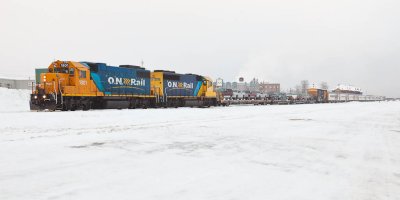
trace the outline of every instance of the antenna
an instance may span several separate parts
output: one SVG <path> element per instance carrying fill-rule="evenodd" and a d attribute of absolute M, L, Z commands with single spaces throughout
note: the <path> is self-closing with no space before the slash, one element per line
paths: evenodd
<path fill-rule="evenodd" d="M 144 64 L 143 58 L 141 62 L 141 68 L 142 66 L 143 68 Z"/>

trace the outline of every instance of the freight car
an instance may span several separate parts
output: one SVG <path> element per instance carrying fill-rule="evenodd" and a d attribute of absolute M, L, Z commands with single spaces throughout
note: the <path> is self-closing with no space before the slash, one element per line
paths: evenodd
<path fill-rule="evenodd" d="M 224 100 L 232 100 L 233 92 L 233 90 L 231 89 L 227 89 L 223 91 L 222 90 L 221 95 Z"/>
<path fill-rule="evenodd" d="M 31 96 L 30 105 L 31 110 L 75 110 L 80 109 L 84 110 L 93 109 L 132 108 L 196 106 L 215 106 L 217 103 L 216 98 L 216 94 L 213 89 L 212 82 L 209 78 L 202 76 L 190 74 L 178 74 L 168 71 L 156 71 L 152 72 L 141 67 L 132 65 L 109 66 L 103 63 L 60 61 L 54 61 L 48 68 L 46 72 L 41 71 L 39 83 L 33 91 Z"/>
<path fill-rule="evenodd" d="M 257 100 L 267 100 L 269 96 L 268 94 L 260 92 L 261 93 L 257 93 Z"/>
<path fill-rule="evenodd" d="M 310 88 L 307 90 L 309 97 L 310 95 L 311 101 L 318 103 L 328 103 L 329 99 L 329 95 L 327 90 L 320 89 L 314 88 Z"/>
<path fill-rule="evenodd" d="M 232 99 L 237 100 L 245 100 L 247 96 L 247 94 L 245 92 L 241 91 L 234 91 L 232 97 Z"/>

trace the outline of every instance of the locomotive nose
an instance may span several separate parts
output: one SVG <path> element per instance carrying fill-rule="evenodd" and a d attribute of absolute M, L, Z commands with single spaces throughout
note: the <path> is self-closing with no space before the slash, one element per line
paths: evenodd
<path fill-rule="evenodd" d="M 39 111 L 42 110 L 54 110 L 56 109 L 56 105 L 55 100 L 53 95 L 49 94 L 31 94 L 30 103 L 30 109 L 33 110 Z"/>

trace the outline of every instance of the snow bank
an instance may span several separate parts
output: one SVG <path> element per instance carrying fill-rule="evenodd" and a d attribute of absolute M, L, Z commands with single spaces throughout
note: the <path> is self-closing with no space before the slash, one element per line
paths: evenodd
<path fill-rule="evenodd" d="M 0 87 L 0 112 L 12 112 L 29 111 L 29 100 L 31 91 L 29 90 L 23 90 L 9 89 Z"/>

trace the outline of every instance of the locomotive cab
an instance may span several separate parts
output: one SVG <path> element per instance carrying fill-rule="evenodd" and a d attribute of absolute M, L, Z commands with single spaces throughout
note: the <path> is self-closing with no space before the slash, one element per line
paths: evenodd
<path fill-rule="evenodd" d="M 90 72 L 89 68 L 80 63 L 74 62 L 58 61 L 54 61 L 48 68 L 47 72 L 40 74 L 40 81 L 37 85 L 34 91 L 32 91 L 30 103 L 31 110 L 50 110 L 63 109 L 67 106 L 65 101 L 67 96 L 84 96 L 96 94 L 97 90 L 90 78 Z"/>
<path fill-rule="evenodd" d="M 61 90 L 61 84 L 65 85 L 65 80 L 68 80 L 69 72 L 69 66 L 68 62 L 64 62 L 56 61 L 51 64 L 48 68 L 47 72 L 40 74 L 40 81 L 36 86 L 36 90 L 32 91 L 30 103 L 31 110 L 45 110 L 43 109 L 55 110 L 60 96 Z"/>
<path fill-rule="evenodd" d="M 215 93 L 214 88 L 211 78 L 207 77 L 205 77 L 204 84 L 206 87 L 205 97 L 210 98 L 216 98 L 217 96 L 216 91 Z"/>

